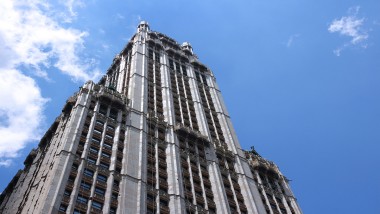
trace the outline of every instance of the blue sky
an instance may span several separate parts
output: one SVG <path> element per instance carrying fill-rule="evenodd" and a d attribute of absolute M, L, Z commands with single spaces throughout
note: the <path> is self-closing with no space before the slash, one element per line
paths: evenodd
<path fill-rule="evenodd" d="M 380 213 L 378 203 L 380 199 L 380 143 L 380 12 L 380 2 L 373 0 L 326 1 L 276 0 L 265 1 L 251 0 L 229 1 L 225 0 L 163 1 L 102 1 L 98 0 L 82 1 L 51 1 L 23 0 L 17 1 L 5 0 L 0 3 L 0 192 L 4 189 L 19 168 L 23 168 L 23 161 L 30 150 L 38 144 L 38 140 L 59 113 L 66 99 L 88 79 L 97 80 L 106 70 L 114 57 L 123 47 L 135 31 L 140 20 L 148 20 L 152 29 L 166 34 L 180 42 L 189 41 L 202 62 L 210 67 L 216 76 L 242 147 L 246 149 L 253 145 L 265 157 L 276 162 L 285 175 L 291 180 L 291 185 L 304 213 L 317 214 L 323 213 L 340 214 L 360 213 L 373 214 Z"/>

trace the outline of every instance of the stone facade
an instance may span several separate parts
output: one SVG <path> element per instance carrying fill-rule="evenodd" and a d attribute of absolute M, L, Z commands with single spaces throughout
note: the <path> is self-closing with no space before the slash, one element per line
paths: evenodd
<path fill-rule="evenodd" d="M 249 152 L 241 149 L 213 73 L 198 60 L 189 43 L 180 44 L 162 33 L 151 31 L 146 22 L 140 22 L 136 33 L 122 51 L 114 59 L 105 76 L 96 84 L 90 81 L 84 84 L 82 88 L 68 100 L 60 115 L 42 139 L 37 149 L 32 150 L 25 161 L 25 168 L 19 171 L 2 194 L 0 200 L 0 213 L 198 213 L 277 213 L 298 214 L 302 213 L 288 185 L 288 181 L 273 163 L 264 159 L 253 150 Z"/>

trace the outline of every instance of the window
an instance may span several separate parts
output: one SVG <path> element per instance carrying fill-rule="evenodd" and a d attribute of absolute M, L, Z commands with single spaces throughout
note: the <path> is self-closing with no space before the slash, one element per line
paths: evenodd
<path fill-rule="evenodd" d="M 93 201 L 92 203 L 92 207 L 96 209 L 101 210 L 103 205 L 104 204 L 98 203 L 100 202 Z"/>
<path fill-rule="evenodd" d="M 273 210 L 277 210 L 277 208 L 276 204 L 274 204 L 270 203 L 270 205 L 272 209 Z"/>
<path fill-rule="evenodd" d="M 92 138 L 92 142 L 96 144 L 100 144 L 100 140 L 95 138 Z"/>
<path fill-rule="evenodd" d="M 74 163 L 72 166 L 72 170 L 77 170 L 78 166 L 79 165 Z"/>
<path fill-rule="evenodd" d="M 79 196 L 78 195 L 77 200 L 78 203 L 87 204 L 88 200 L 89 199 L 81 196 Z"/>
<path fill-rule="evenodd" d="M 96 164 L 96 160 L 92 158 L 88 157 L 90 158 L 87 158 L 88 163 L 92 164 Z"/>
<path fill-rule="evenodd" d="M 109 164 L 101 162 L 100 162 L 99 166 L 107 169 L 109 168 Z"/>
<path fill-rule="evenodd" d="M 66 211 L 67 207 L 66 205 L 60 205 L 59 210 L 59 211 L 64 212 Z"/>
<path fill-rule="evenodd" d="M 185 65 L 182 65 L 182 69 L 183 75 L 187 76 L 186 67 Z"/>
<path fill-rule="evenodd" d="M 84 212 L 81 212 L 77 210 L 74 210 L 73 214 L 84 214 Z"/>
<path fill-rule="evenodd" d="M 113 138 L 113 136 L 107 134 L 105 137 L 110 140 L 114 139 Z"/>
<path fill-rule="evenodd" d="M 107 181 L 107 177 L 103 175 L 99 174 L 98 173 L 97 179 L 98 181 L 105 182 Z"/>
<path fill-rule="evenodd" d="M 103 152 L 100 154 L 104 157 L 109 158 L 112 156 L 110 154 Z"/>
<path fill-rule="evenodd" d="M 107 129 L 111 131 L 114 131 L 115 128 L 113 126 L 109 125 L 107 125 Z"/>
<path fill-rule="evenodd" d="M 89 169 L 84 169 L 84 173 L 83 174 L 89 177 L 93 177 L 94 173 L 95 172 Z"/>
<path fill-rule="evenodd" d="M 105 123 L 99 120 L 98 121 L 97 119 L 96 124 L 99 125 L 103 126 L 104 124 Z"/>
<path fill-rule="evenodd" d="M 82 181 L 81 184 L 81 188 L 85 189 L 86 190 L 90 190 L 91 188 L 91 184 L 87 183 Z"/>
<path fill-rule="evenodd" d="M 112 145 L 105 143 L 104 142 L 104 147 L 110 149 L 112 149 Z"/>
<path fill-rule="evenodd" d="M 117 200 L 118 196 L 118 194 L 114 193 L 112 193 L 111 197 L 113 200 Z"/>
<path fill-rule="evenodd" d="M 118 111 L 115 109 L 111 109 L 110 113 L 109 117 L 110 115 L 110 118 L 116 120 L 117 118 Z"/>
<path fill-rule="evenodd" d="M 74 182 L 75 181 L 75 177 L 73 176 L 69 176 L 68 181 L 70 182 Z"/>
<path fill-rule="evenodd" d="M 102 132 L 101 130 L 94 129 L 94 133 L 96 133 L 100 135 Z"/>
<path fill-rule="evenodd" d="M 71 192 L 67 190 L 65 190 L 64 193 L 65 196 L 70 196 L 71 194 Z"/>
<path fill-rule="evenodd" d="M 172 59 L 169 59 L 169 64 L 170 68 L 174 70 L 174 66 L 173 61 Z"/>
<path fill-rule="evenodd" d="M 99 113 L 105 115 L 107 114 L 107 106 L 103 105 L 100 105 Z"/>
<path fill-rule="evenodd" d="M 168 201 L 162 200 L 160 200 L 160 205 L 163 206 L 168 206 Z"/>
<path fill-rule="evenodd" d="M 120 167 L 116 167 L 115 171 L 118 173 L 121 173 L 121 168 Z"/>
<path fill-rule="evenodd" d="M 117 156 L 117 161 L 122 162 L 122 157 Z"/>
<path fill-rule="evenodd" d="M 104 196 L 105 192 L 105 190 L 101 188 L 96 187 L 95 190 L 95 192 L 96 194 Z"/>
<path fill-rule="evenodd" d="M 99 150 L 93 147 L 90 147 L 90 152 L 96 154 L 98 154 Z"/>
<path fill-rule="evenodd" d="M 154 201 L 156 200 L 154 196 L 150 194 L 148 194 L 147 197 L 147 201 L 155 202 Z"/>
<path fill-rule="evenodd" d="M 117 208 L 113 207 L 111 207 L 109 211 L 110 214 L 116 214 L 116 212 Z"/>

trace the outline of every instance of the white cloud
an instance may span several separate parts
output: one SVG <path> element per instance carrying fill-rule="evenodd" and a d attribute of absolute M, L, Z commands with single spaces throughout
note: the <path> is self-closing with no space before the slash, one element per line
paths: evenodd
<path fill-rule="evenodd" d="M 47 99 L 43 98 L 39 88 L 33 79 L 14 69 L 6 69 L 2 68 L 0 71 L 0 149 L 0 166 L 6 166 L 10 164 L 10 158 L 16 157 L 21 149 L 25 147 L 27 143 L 39 139 L 41 133 L 38 129 L 43 120 L 42 112 Z"/>
<path fill-rule="evenodd" d="M 85 59 L 80 55 L 84 47 L 84 39 L 89 33 L 75 29 L 63 27 L 60 23 L 55 20 L 56 13 L 53 13 L 54 9 L 44 1 L 34 0 L 1 0 L 0 5 L 0 125 L 0 167 L 7 167 L 27 144 L 40 139 L 41 135 L 40 129 L 44 119 L 43 110 L 48 99 L 42 97 L 40 89 L 35 80 L 25 73 L 31 74 L 49 79 L 49 72 L 57 70 L 77 81 L 83 81 L 91 79 L 97 79 L 101 74 L 96 68 L 97 62 L 93 59 Z M 71 0 L 68 5 L 75 16 Z"/>
<path fill-rule="evenodd" d="M 345 48 L 351 45 L 355 45 L 362 44 L 367 40 L 369 36 L 367 32 L 363 30 L 363 26 L 365 19 L 363 18 L 358 18 L 357 16 L 360 8 L 361 7 L 357 6 L 349 9 L 349 14 L 348 16 L 344 16 L 339 19 L 335 19 L 330 25 L 328 29 L 329 33 L 338 33 L 341 35 L 350 37 L 350 41 L 349 44 L 345 44 L 341 47 L 337 48 L 334 52 L 337 56 L 340 56 L 341 51 Z M 365 43 L 364 45 L 361 45 L 361 47 L 366 47 Z"/>
<path fill-rule="evenodd" d="M 6 55 L 12 55 L 8 59 L 8 63 L 16 66 L 23 65 L 30 66 L 35 71 L 35 75 L 41 76 L 47 78 L 48 74 L 44 70 L 53 66 L 62 72 L 70 76 L 75 80 L 84 81 L 90 79 L 95 79 L 100 76 L 100 72 L 93 65 L 89 65 L 81 59 L 79 55 L 84 46 L 84 39 L 89 33 L 74 29 L 63 27 L 51 17 L 44 13 L 44 9 L 50 6 L 42 5 L 37 1 L 28 0 L 22 1 L 17 1 L 5 0 L 0 2 L 0 39 L 3 43 L 2 48 Z"/>
<path fill-rule="evenodd" d="M 294 34 L 290 36 L 286 44 L 287 47 L 290 47 L 293 43 L 296 38 L 300 36 L 299 34 Z"/>

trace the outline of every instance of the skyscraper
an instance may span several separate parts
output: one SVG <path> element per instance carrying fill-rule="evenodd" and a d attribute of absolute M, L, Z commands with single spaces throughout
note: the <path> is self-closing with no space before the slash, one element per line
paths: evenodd
<path fill-rule="evenodd" d="M 19 171 L 2 194 L 0 200 L 0 213 L 196 213 L 278 213 L 297 214 L 301 212 L 285 178 L 275 164 L 261 157 L 255 150 L 243 151 L 238 141 L 213 73 L 199 61 L 190 44 L 185 42 L 181 45 L 166 35 L 151 30 L 146 22 L 140 22 L 136 33 L 120 53 L 114 59 L 105 76 L 96 84 L 91 81 L 86 82 L 80 90 L 67 100 L 61 114 L 42 138 L 37 149 L 32 150 L 25 160 L 25 168 Z"/>

